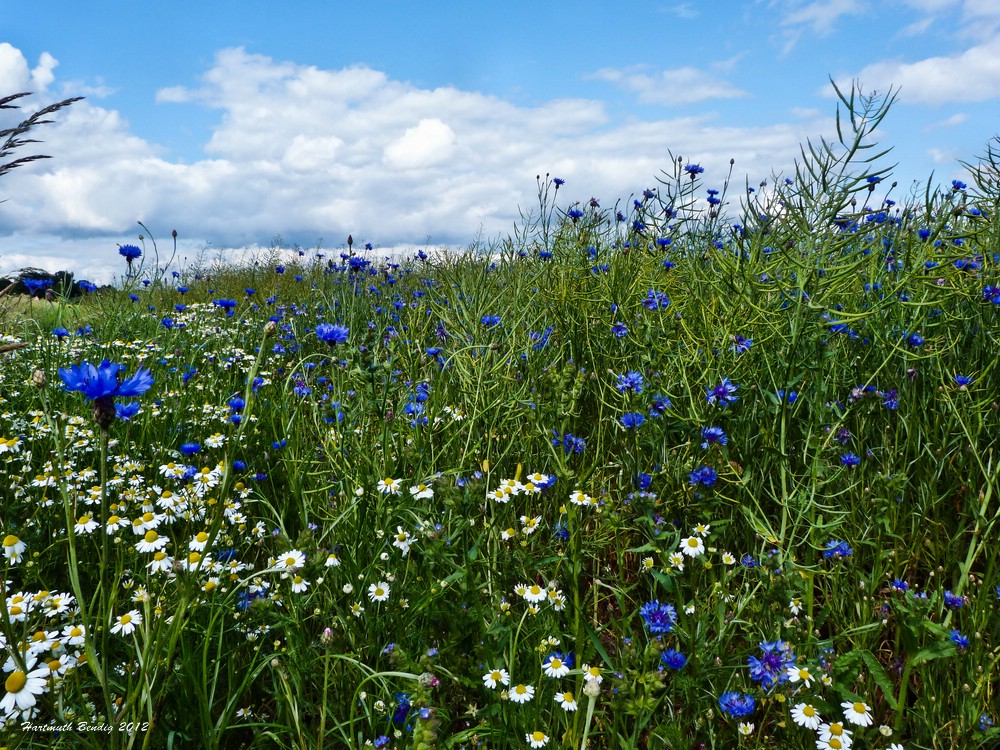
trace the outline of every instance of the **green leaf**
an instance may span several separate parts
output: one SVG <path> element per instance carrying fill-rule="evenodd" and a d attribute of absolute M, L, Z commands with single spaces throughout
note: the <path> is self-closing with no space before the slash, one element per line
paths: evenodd
<path fill-rule="evenodd" d="M 866 650 L 862 652 L 862 658 L 871 675 L 881 690 L 884 697 L 887 703 L 892 710 L 896 710 L 898 705 L 895 695 L 895 687 L 891 681 L 883 666 L 871 652 Z"/>
<path fill-rule="evenodd" d="M 922 648 L 911 656 L 911 664 L 915 666 L 934 660 L 953 656 L 957 651 L 957 646 L 949 641 L 944 642 L 934 642 Z"/>

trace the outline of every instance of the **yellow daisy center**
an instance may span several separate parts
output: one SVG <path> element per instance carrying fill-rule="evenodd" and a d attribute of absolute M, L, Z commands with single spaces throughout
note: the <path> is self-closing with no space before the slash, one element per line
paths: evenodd
<path fill-rule="evenodd" d="M 59 670 L 62 666 L 61 661 L 57 659 L 54 659 L 47 662 L 47 666 L 48 666 L 51 672 L 55 672 Z"/>
<path fill-rule="evenodd" d="M 129 624 L 132 619 L 131 615 L 125 614 L 119 618 L 119 623 L 124 626 Z"/>
<path fill-rule="evenodd" d="M 816 714 L 814 707 L 810 705 L 806 705 L 802 711 L 803 715 L 810 718 L 814 717 Z"/>
<path fill-rule="evenodd" d="M 145 542 L 150 543 L 155 543 L 159 537 L 158 533 L 154 530 L 149 530 L 145 533 L 144 538 Z"/>
<path fill-rule="evenodd" d="M 545 737 L 544 733 L 536 730 L 532 733 L 532 737 L 534 741 L 538 742 L 542 742 Z"/>
<path fill-rule="evenodd" d="M 18 544 L 19 540 L 20 541 L 18 537 L 14 535 L 7 535 L 3 540 L 2 546 L 7 547 L 12 547 Z"/>
<path fill-rule="evenodd" d="M 699 546 L 699 540 L 695 538 L 691 537 L 693 538 L 689 538 L 687 543 L 689 547 L 696 548 Z"/>
<path fill-rule="evenodd" d="M 196 564 L 200 562 L 201 558 L 200 553 L 196 552 L 191 552 L 188 557 L 189 564 Z"/>
<path fill-rule="evenodd" d="M 90 514 L 85 514 L 79 518 L 77 524 L 84 525 L 90 522 L 92 518 Z"/>
<path fill-rule="evenodd" d="M 82 636 L 84 633 L 83 629 L 78 626 L 75 626 L 70 629 L 69 635 L 74 638 Z"/>
<path fill-rule="evenodd" d="M 855 702 L 853 705 L 853 710 L 857 713 L 863 714 L 866 713 L 866 708 L 864 704 L 860 702 Z"/>
<path fill-rule="evenodd" d="M 208 532 L 203 531 L 196 534 L 196 541 L 199 543 L 206 543 L 208 539 Z"/>
<path fill-rule="evenodd" d="M 835 722 L 830 724 L 829 731 L 832 736 L 840 736 L 843 732 L 843 725 L 839 723 Z"/>
<path fill-rule="evenodd" d="M 18 693 L 24 688 L 27 682 L 27 676 L 23 671 L 17 670 L 10 674 L 5 683 L 5 687 L 8 693 Z"/>

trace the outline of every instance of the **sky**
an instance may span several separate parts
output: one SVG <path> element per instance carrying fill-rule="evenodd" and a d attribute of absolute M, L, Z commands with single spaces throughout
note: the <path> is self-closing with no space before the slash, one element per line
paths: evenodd
<path fill-rule="evenodd" d="M 831 81 L 878 95 L 898 87 L 898 100 L 876 134 L 901 199 L 915 186 L 969 178 L 961 162 L 975 162 L 1000 130 L 1000 4 L 994 0 L 773 0 L 617 3 L 588 0 L 346 3 L 338 0 L 129 2 L 96 0 L 82 14 L 73 0 L 39 0 L 29 13 L 6 13 L 0 32 L 0 96 L 28 91 L 18 112 L 0 112 L 0 129 L 12 126 L 39 107 L 73 96 L 85 96 L 31 134 L 43 142 L 15 153 L 52 156 L 0 175 L 0 275 L 29 265 L 107 283 L 125 272 L 116 248 L 151 232 L 162 256 L 171 254 L 171 230 L 177 230 L 178 262 L 188 269 L 197 257 L 239 257 L 240 250 L 280 245 L 334 250 L 371 243 L 378 251 L 440 247 L 461 249 L 507 235 L 537 204 L 537 176 L 561 177 L 560 208 L 597 197 L 605 208 L 655 185 L 677 156 L 704 167 L 703 188 L 721 188 L 734 159 L 733 183 L 741 188 L 790 173 L 804 141 L 835 138 L 836 97 Z"/>

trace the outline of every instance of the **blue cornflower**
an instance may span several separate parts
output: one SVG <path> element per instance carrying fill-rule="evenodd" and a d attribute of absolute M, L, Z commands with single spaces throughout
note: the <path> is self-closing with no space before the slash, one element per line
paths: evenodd
<path fill-rule="evenodd" d="M 739 354 L 749 351 L 753 343 L 753 339 L 748 339 L 740 335 L 734 335 L 734 345 L 729 349 Z"/>
<path fill-rule="evenodd" d="M 704 168 L 697 164 L 692 164 L 690 163 L 684 166 L 684 170 L 690 177 L 693 181 L 697 175 L 704 172 Z"/>
<path fill-rule="evenodd" d="M 969 638 L 961 633 L 958 629 L 953 629 L 950 634 L 949 638 L 951 642 L 955 643 L 959 649 L 963 650 L 969 646 L 970 644 Z"/>
<path fill-rule="evenodd" d="M 703 465 L 690 473 L 689 478 L 690 485 L 702 485 L 708 487 L 712 487 L 717 480 L 717 472 L 711 467 Z"/>
<path fill-rule="evenodd" d="M 676 609 L 671 604 L 661 604 L 657 599 L 644 604 L 639 611 L 645 622 L 646 626 L 650 633 L 655 635 L 671 632 L 676 623 L 677 615 Z"/>
<path fill-rule="evenodd" d="M 838 540 L 831 540 L 826 543 L 823 554 L 824 558 L 841 558 L 849 556 L 853 554 L 853 550 L 846 542 Z"/>
<path fill-rule="evenodd" d="M 648 473 L 640 472 L 636 477 L 634 481 L 635 484 L 638 489 L 643 491 L 648 489 L 652 482 L 652 477 Z"/>
<path fill-rule="evenodd" d="M 500 316 L 496 315 L 484 315 L 481 319 L 481 324 L 486 327 L 494 327 L 500 324 L 501 320 Z"/>
<path fill-rule="evenodd" d="M 747 569 L 752 569 L 758 566 L 758 562 L 749 554 L 746 554 L 741 557 L 740 564 Z"/>
<path fill-rule="evenodd" d="M 621 338 L 625 337 L 628 333 L 628 329 L 622 322 L 617 322 L 612 325 L 611 330 L 613 334 L 616 338 Z"/>
<path fill-rule="evenodd" d="M 649 416 L 654 419 L 663 415 L 672 405 L 671 401 L 668 396 L 658 395 L 652 396 L 652 402 L 649 409 Z"/>
<path fill-rule="evenodd" d="M 739 385 L 733 383 L 727 378 L 723 378 L 722 382 L 715 386 L 706 388 L 706 400 L 710 405 L 724 408 L 737 401 L 736 391 L 739 389 Z"/>
<path fill-rule="evenodd" d="M 237 305 L 237 301 L 230 299 L 217 299 L 212 301 L 213 305 L 214 305 L 225 310 L 227 317 L 232 317 L 234 313 L 234 310 Z"/>
<path fill-rule="evenodd" d="M 854 467 L 860 464 L 860 458 L 855 454 L 849 452 L 840 456 L 840 462 L 842 466 L 849 467 Z"/>
<path fill-rule="evenodd" d="M 630 371 L 618 376 L 617 382 L 615 388 L 622 393 L 629 391 L 633 392 L 637 394 L 641 394 L 644 386 L 644 380 L 641 373 L 634 371 Z"/>
<path fill-rule="evenodd" d="M 620 423 L 627 429 L 637 428 L 645 422 L 645 418 L 641 413 L 633 412 L 624 414 L 620 419 Z"/>
<path fill-rule="evenodd" d="M 118 252 L 126 261 L 129 267 L 135 259 L 141 257 L 142 253 L 141 249 L 137 246 L 129 244 L 119 246 Z"/>
<path fill-rule="evenodd" d="M 117 375 L 126 368 L 106 359 L 97 367 L 86 362 L 66 368 L 59 368 L 58 372 L 66 391 L 79 391 L 87 398 L 95 401 L 102 398 L 129 397 L 136 397 L 143 394 L 150 388 L 154 381 L 149 370 L 144 368 L 139 369 L 134 375 L 119 383 Z"/>
<path fill-rule="evenodd" d="M 680 670 L 686 665 L 687 657 L 681 652 L 672 648 L 663 652 L 661 656 L 661 663 L 668 668 L 675 670 Z"/>
<path fill-rule="evenodd" d="M 944 592 L 944 603 L 946 608 L 954 610 L 960 609 L 965 605 L 966 601 L 965 597 L 953 594 L 949 589 Z"/>
<path fill-rule="evenodd" d="M 959 386 L 959 390 L 964 390 L 975 381 L 973 377 L 956 374 L 954 376 L 955 383 Z"/>
<path fill-rule="evenodd" d="M 892 580 L 890 584 L 890 588 L 897 592 L 904 593 L 909 590 L 909 584 L 905 581 L 901 579 L 897 578 Z"/>
<path fill-rule="evenodd" d="M 1000 306 L 1000 287 L 993 285 L 987 285 L 983 290 L 984 300 Z"/>
<path fill-rule="evenodd" d="M 925 339 L 921 335 L 917 333 L 913 333 L 906 336 L 906 341 L 910 346 L 915 348 L 920 346 L 924 343 Z"/>
<path fill-rule="evenodd" d="M 57 327 L 52 330 L 52 335 L 56 336 L 60 340 L 65 337 L 69 336 L 69 331 L 65 328 L 61 327 Z"/>
<path fill-rule="evenodd" d="M 795 656 L 791 646 L 780 639 L 773 642 L 764 642 L 759 645 L 763 655 L 759 658 L 755 656 L 748 657 L 751 678 L 762 686 L 765 690 L 769 690 L 775 686 L 788 681 L 787 669 L 795 665 Z"/>
<path fill-rule="evenodd" d="M 553 178 L 553 180 L 552 181 L 556 188 L 557 189 L 561 186 L 565 184 L 565 180 L 561 178 Z"/>
<path fill-rule="evenodd" d="M 646 297 L 642 303 L 645 309 L 653 311 L 667 308 L 670 304 L 670 298 L 664 293 L 649 289 Z"/>
<path fill-rule="evenodd" d="M 570 209 L 567 213 L 567 215 L 574 223 L 584 216 L 583 211 L 577 208 L 573 208 L 575 209 Z"/>
<path fill-rule="evenodd" d="M 701 445 L 702 449 L 708 449 L 711 444 L 727 445 L 729 439 L 721 427 L 714 426 L 702 428 L 701 434 L 703 441 Z"/>
<path fill-rule="evenodd" d="M 734 719 L 743 718 L 752 715 L 755 709 L 755 700 L 748 694 L 735 691 L 731 691 L 721 695 L 718 702 L 720 709 Z"/>
<path fill-rule="evenodd" d="M 899 405 L 898 397 L 898 393 L 896 389 L 891 389 L 880 394 L 883 398 L 883 405 L 890 410 L 897 410 Z"/>
<path fill-rule="evenodd" d="M 332 346 L 338 344 L 347 342 L 349 335 L 349 328 L 345 326 L 332 324 L 323 322 L 317 325 L 315 329 L 315 333 L 318 339 Z"/>
<path fill-rule="evenodd" d="M 779 402 L 783 402 L 787 401 L 789 405 L 793 404 L 798 400 L 798 395 L 796 391 L 786 391 L 783 389 L 779 389 L 776 393 Z"/>
<path fill-rule="evenodd" d="M 189 442 L 181 444 L 179 451 L 184 455 L 193 455 L 200 452 L 201 448 L 200 444 L 196 442 Z"/>
<path fill-rule="evenodd" d="M 115 410 L 116 418 L 127 421 L 137 414 L 140 408 L 139 402 L 135 401 L 124 403 L 115 403 Z"/>

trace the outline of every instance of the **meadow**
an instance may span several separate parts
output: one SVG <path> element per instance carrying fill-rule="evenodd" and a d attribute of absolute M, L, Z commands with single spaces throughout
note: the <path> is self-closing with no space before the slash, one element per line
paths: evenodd
<path fill-rule="evenodd" d="M 997 544 L 1000 394 L 994 384 L 1000 328 L 1000 175 L 995 147 L 970 167 L 968 181 L 901 195 L 872 136 L 892 102 L 843 92 L 837 141 L 804 144 L 795 172 L 750 185 L 678 156 L 636 196 L 611 207 L 579 196 L 557 176 L 538 177 L 538 203 L 508 236 L 458 252 L 390 257 L 352 242 L 336 249 L 272 248 L 272 256 L 242 263 L 178 262 L 169 240 L 143 239 L 121 245 L 122 283 L 72 301 L 0 297 L 0 534 L 2 541 L 3 742 L 9 747 L 180 748 L 987 748 L 1000 741 L 1000 579 Z"/>

